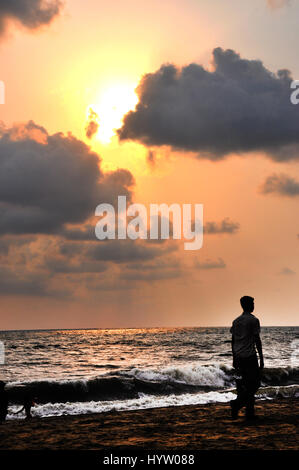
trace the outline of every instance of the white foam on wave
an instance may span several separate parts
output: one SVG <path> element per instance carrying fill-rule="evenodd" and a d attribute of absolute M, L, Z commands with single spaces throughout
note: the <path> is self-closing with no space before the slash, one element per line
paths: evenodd
<path fill-rule="evenodd" d="M 102 401 L 55 403 L 49 403 L 42 405 L 35 406 L 32 410 L 32 416 L 41 418 L 66 415 L 76 415 L 107 412 L 112 410 L 119 411 L 123 411 L 144 409 L 164 407 L 203 404 L 221 402 L 227 402 L 236 397 L 233 392 L 218 392 L 212 391 L 207 393 L 186 394 L 176 395 L 171 395 L 155 397 L 149 395 L 141 394 L 139 398 L 135 399 L 120 400 L 114 401 Z M 17 415 L 12 414 L 20 408 L 16 406 L 11 406 L 7 419 L 24 419 L 24 413 Z"/>
<path fill-rule="evenodd" d="M 298 398 L 299 396 L 299 386 L 295 384 L 296 385 L 278 386 L 269 386 L 260 388 L 257 393 L 258 398 L 264 398 L 268 399 L 279 398 L 283 397 L 286 398 Z"/>
<path fill-rule="evenodd" d="M 218 387 L 224 387 L 227 383 L 232 381 L 232 378 L 228 376 L 225 371 L 233 368 L 226 367 L 220 364 L 216 364 L 204 366 L 197 363 L 187 363 L 189 364 L 176 365 L 151 369 L 144 369 L 134 368 L 125 373 L 138 379 L 148 381 L 159 382 L 168 381 L 182 383 L 192 385 Z"/>
<path fill-rule="evenodd" d="M 76 415 L 97 413 L 101 413 L 111 411 L 123 411 L 175 406 L 192 405 L 214 403 L 225 403 L 237 397 L 232 391 L 212 391 L 205 393 L 185 394 L 177 395 L 173 394 L 156 397 L 140 393 L 140 397 L 136 399 L 132 399 L 112 401 L 71 402 L 63 403 L 49 403 L 42 405 L 38 405 L 32 408 L 32 416 L 41 418 L 68 415 Z M 261 388 L 257 393 L 257 398 L 262 399 L 271 399 L 279 397 L 299 397 L 299 385 L 290 385 L 288 386 L 281 386 Z M 18 406 L 9 406 L 8 420 L 25 418 L 24 412 L 18 415 L 12 414 L 21 408 Z"/>

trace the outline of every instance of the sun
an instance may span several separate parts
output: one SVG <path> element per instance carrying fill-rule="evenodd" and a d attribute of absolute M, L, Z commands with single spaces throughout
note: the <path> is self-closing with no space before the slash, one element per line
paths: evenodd
<path fill-rule="evenodd" d="M 138 102 L 138 98 L 135 92 L 136 84 L 120 83 L 107 86 L 102 89 L 94 103 L 88 107 L 89 111 L 91 108 L 98 116 L 99 127 L 95 137 L 105 144 L 109 143 L 115 134 L 116 129 L 121 128 L 123 117 L 128 111 L 133 110 Z"/>

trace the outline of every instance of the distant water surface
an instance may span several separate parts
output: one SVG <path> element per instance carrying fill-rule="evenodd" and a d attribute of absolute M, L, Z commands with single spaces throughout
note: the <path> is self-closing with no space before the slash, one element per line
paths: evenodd
<path fill-rule="evenodd" d="M 5 381 L 11 397 L 11 411 L 16 410 L 24 392 L 29 391 L 37 398 L 38 404 L 33 410 L 33 415 L 42 416 L 98 412 L 114 409 L 131 409 L 221 401 L 228 401 L 233 397 L 234 379 L 229 328 L 222 327 L 204 328 L 101 329 L 94 330 L 4 331 L 0 332 L 0 340 L 5 344 L 5 364 L 0 365 L 0 379 Z M 260 395 L 268 399 L 276 395 L 293 396 L 298 394 L 299 374 L 299 327 L 264 327 L 261 334 L 263 343 L 265 367 Z"/>

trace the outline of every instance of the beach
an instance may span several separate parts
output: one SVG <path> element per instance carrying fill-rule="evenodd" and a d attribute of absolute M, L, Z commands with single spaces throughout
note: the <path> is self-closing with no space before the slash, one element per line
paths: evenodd
<path fill-rule="evenodd" d="M 0 450 L 78 450 L 129 449 L 182 450 L 186 449 L 195 450 L 298 450 L 298 430 L 299 402 L 298 398 L 282 398 L 273 400 L 259 400 L 256 404 L 256 412 L 259 417 L 258 421 L 246 422 L 242 411 L 238 420 L 231 420 L 229 403 L 217 403 L 201 405 L 179 406 L 117 412 L 113 411 L 95 414 L 41 418 L 34 418 L 28 421 L 20 420 L 9 420 L 0 426 Z"/>

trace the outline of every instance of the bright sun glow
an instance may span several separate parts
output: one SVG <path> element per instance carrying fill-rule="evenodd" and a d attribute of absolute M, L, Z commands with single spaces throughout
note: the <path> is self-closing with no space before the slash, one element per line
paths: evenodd
<path fill-rule="evenodd" d="M 99 127 L 96 136 L 102 143 L 109 143 L 115 134 L 115 130 L 121 127 L 124 115 L 129 111 L 134 109 L 138 101 L 138 98 L 135 92 L 136 84 L 116 84 L 105 88 L 101 91 L 97 100 L 94 104 L 90 105 L 88 109 L 92 109 L 98 116 Z"/>

